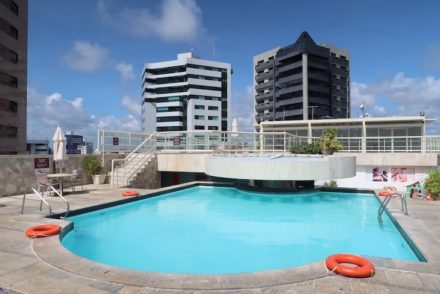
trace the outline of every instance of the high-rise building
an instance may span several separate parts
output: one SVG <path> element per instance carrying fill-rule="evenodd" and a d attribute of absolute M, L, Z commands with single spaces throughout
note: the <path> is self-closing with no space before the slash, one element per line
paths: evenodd
<path fill-rule="evenodd" d="M 327 45 L 317 45 L 307 32 L 303 32 L 295 43 L 281 48 L 275 48 L 254 57 L 254 86 L 255 108 L 255 122 L 259 124 L 262 121 L 299 120 L 326 118 L 350 118 L 350 98 L 349 55 L 348 51 Z"/>
<path fill-rule="evenodd" d="M 81 150 L 77 148 L 80 146 L 85 146 L 85 143 L 82 135 L 76 135 L 72 133 L 74 132 L 70 132 L 70 134 L 66 134 L 65 136 L 66 140 L 66 153 L 69 154 L 81 154 Z"/>
<path fill-rule="evenodd" d="M 27 55 L 28 11 L 28 0 L 0 0 L 0 142 L 0 154 L 25 154 L 27 146 L 26 144 L 27 102 Z"/>
<path fill-rule="evenodd" d="M 228 131 L 231 114 L 231 64 L 200 59 L 191 52 L 179 54 L 176 60 L 145 64 L 143 73 L 142 100 L 142 130 L 147 133 L 151 133 L 155 131 L 179 131 L 202 130 L 211 130 Z"/>

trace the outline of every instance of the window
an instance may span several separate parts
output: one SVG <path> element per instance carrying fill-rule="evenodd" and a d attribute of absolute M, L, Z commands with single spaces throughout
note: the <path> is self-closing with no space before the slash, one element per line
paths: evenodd
<path fill-rule="evenodd" d="M 205 106 L 203 105 L 195 105 L 195 109 L 200 110 L 204 110 L 205 108 Z"/>
<path fill-rule="evenodd" d="M 218 116 L 208 116 L 208 120 L 212 120 L 217 121 L 218 120 Z"/>
<path fill-rule="evenodd" d="M 18 39 L 18 30 L 7 21 L 4 19 L 0 17 L 0 30 L 7 34 L 16 39 Z"/>
<path fill-rule="evenodd" d="M 4 58 L 4 59 L 14 63 L 17 63 L 18 61 L 18 54 L 15 52 L 6 47 L 1 44 L 0 45 L 0 57 Z"/>
<path fill-rule="evenodd" d="M 208 110 L 212 110 L 217 111 L 218 109 L 218 107 L 216 106 L 208 106 Z"/>
<path fill-rule="evenodd" d="M 0 0 L 0 4 L 2 4 L 10 9 L 14 14 L 18 15 L 18 5 L 12 0 Z"/>
<path fill-rule="evenodd" d="M 195 125 L 194 129 L 197 130 L 203 130 L 206 128 L 203 126 L 199 125 Z"/>
<path fill-rule="evenodd" d="M 0 111 L 12 112 L 16 113 L 18 108 L 18 104 L 16 102 L 8 100 L 9 99 L 1 98 L 0 96 Z"/>
<path fill-rule="evenodd" d="M 208 130 L 218 130 L 218 127 L 216 126 L 208 126 Z"/>
<path fill-rule="evenodd" d="M 205 120 L 205 116 L 203 115 L 196 115 L 195 114 L 194 119 L 199 120 Z"/>
<path fill-rule="evenodd" d="M 18 81 L 15 77 L 1 71 L 0 72 L 0 83 L 8 86 L 13 88 L 17 88 L 18 86 Z"/>
<path fill-rule="evenodd" d="M 17 127 L 10 126 L 4 125 L 0 125 L 0 138 L 15 138 L 17 137 L 17 133 L 18 131 Z"/>

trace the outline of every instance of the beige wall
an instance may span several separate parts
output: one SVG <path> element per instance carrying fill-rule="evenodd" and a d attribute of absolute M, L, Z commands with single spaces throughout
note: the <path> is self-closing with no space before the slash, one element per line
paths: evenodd
<path fill-rule="evenodd" d="M 184 172 L 205 173 L 205 163 L 206 157 L 213 153 L 209 152 L 207 153 L 161 153 L 157 154 L 158 162 L 158 171 L 163 172 Z"/>
<path fill-rule="evenodd" d="M 26 191 L 30 192 L 30 188 L 36 186 L 35 176 L 34 159 L 37 158 L 49 158 L 49 168 L 50 172 L 55 172 L 52 157 L 52 155 L 14 155 L 8 156 L 4 155 L 0 155 L 0 197 L 20 194 Z M 65 162 L 63 171 L 68 172 L 68 173 L 75 169 L 83 169 L 82 164 L 85 157 L 84 155 L 68 155 L 68 160 Z M 112 159 L 124 157 L 123 155 L 113 154 L 106 155 L 104 160 L 106 169 L 108 170 Z M 85 183 L 91 183 L 92 181 L 89 175 L 85 174 Z"/>

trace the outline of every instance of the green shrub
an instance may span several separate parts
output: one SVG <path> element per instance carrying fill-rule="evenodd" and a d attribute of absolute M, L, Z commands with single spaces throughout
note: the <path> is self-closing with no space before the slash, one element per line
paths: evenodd
<path fill-rule="evenodd" d="M 101 160 L 96 157 L 92 155 L 87 155 L 84 160 L 83 165 L 86 172 L 91 175 L 97 175 L 102 173 L 103 168 L 101 164 Z"/>
<path fill-rule="evenodd" d="M 428 175 L 428 176 L 424 182 L 423 187 L 429 192 L 432 199 L 439 199 L 440 197 L 440 171 L 436 169 L 437 170 L 431 170 Z"/>
<path fill-rule="evenodd" d="M 290 152 L 294 154 L 319 154 L 321 150 L 319 146 L 317 144 L 313 143 L 311 144 L 301 145 L 297 145 L 291 148 Z"/>
<path fill-rule="evenodd" d="M 338 151 L 343 147 L 336 138 L 337 133 L 339 129 L 333 128 L 329 128 L 331 129 L 327 129 L 325 133 L 318 139 L 316 143 L 320 146 L 321 150 L 321 151 L 330 153 L 331 154 Z"/>
<path fill-rule="evenodd" d="M 337 181 L 333 180 L 329 181 L 331 182 L 324 182 L 324 187 L 332 188 L 336 188 L 337 186 Z"/>

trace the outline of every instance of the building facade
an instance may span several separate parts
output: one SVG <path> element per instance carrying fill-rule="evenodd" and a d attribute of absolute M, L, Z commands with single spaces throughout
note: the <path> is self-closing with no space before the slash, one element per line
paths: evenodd
<path fill-rule="evenodd" d="M 26 154 L 27 102 L 27 37 L 28 15 L 28 0 L 1 0 L 0 3 L 0 142 L 0 154 Z"/>
<path fill-rule="evenodd" d="M 50 154 L 51 152 L 51 150 L 49 146 L 49 141 L 47 140 L 27 140 L 27 154 L 32 155 L 46 154 Z"/>
<path fill-rule="evenodd" d="M 66 140 L 66 153 L 69 154 L 81 154 L 81 146 L 85 146 L 85 143 L 82 135 L 76 135 L 71 132 L 70 134 L 66 134 L 65 136 Z"/>
<path fill-rule="evenodd" d="M 157 131 L 180 131 L 203 130 L 214 130 L 225 131 L 229 130 L 231 111 L 231 76 L 232 72 L 230 64 L 220 62 L 205 60 L 198 58 L 191 52 L 178 54 L 177 60 L 145 64 L 143 75 L 142 98 L 142 132 L 150 133 Z"/>
<path fill-rule="evenodd" d="M 254 57 L 254 80 L 255 122 L 258 124 L 263 121 L 301 120 L 327 118 L 350 118 L 350 103 L 349 52 L 329 45 L 317 45 L 307 32 L 303 32 L 295 43 L 281 48 L 275 48 Z"/>

